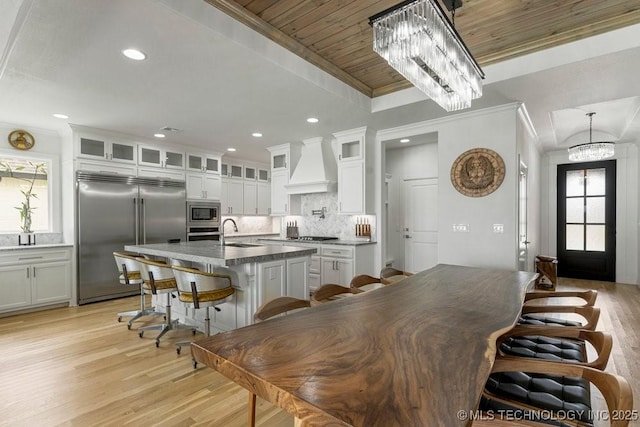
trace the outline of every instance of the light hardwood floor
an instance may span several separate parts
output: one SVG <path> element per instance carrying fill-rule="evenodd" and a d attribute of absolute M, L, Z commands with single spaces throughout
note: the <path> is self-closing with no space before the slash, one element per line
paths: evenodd
<path fill-rule="evenodd" d="M 205 425 L 231 427 L 246 425 L 248 392 L 211 369 L 204 367 L 193 370 L 188 350 L 178 357 L 172 343 L 191 336 L 189 331 L 171 331 L 157 349 L 154 344 L 155 333 L 147 333 L 141 340 L 135 330 L 128 331 L 125 323 L 117 323 L 115 313 L 134 308 L 138 303 L 135 297 L 70 308 L 64 308 L 0 318 L 0 426 L 42 426 L 63 425 L 82 426 L 105 425 L 165 425 L 170 426 Z M 618 373 L 626 378 L 632 386 L 637 403 L 640 399 L 640 286 L 561 279 L 559 289 L 597 289 L 600 295 L 596 304 L 602 311 L 598 329 L 612 332 L 615 344 L 607 371 Z M 257 425 L 264 427 L 293 426 L 293 417 L 258 398 Z M 138 321 L 135 326 L 146 324 Z"/>

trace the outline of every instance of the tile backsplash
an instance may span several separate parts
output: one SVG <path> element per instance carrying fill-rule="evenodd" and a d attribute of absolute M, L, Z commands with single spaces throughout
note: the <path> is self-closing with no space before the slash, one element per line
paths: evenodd
<path fill-rule="evenodd" d="M 276 233 L 280 233 L 280 223 L 279 218 L 266 216 L 229 216 L 223 215 L 222 218 L 223 221 L 228 218 L 232 218 L 236 222 L 238 229 L 238 234 Z M 231 224 L 227 224 L 225 228 L 225 236 L 231 236 L 234 234 L 233 227 Z"/>
<path fill-rule="evenodd" d="M 302 215 L 288 216 L 282 218 L 281 229 L 281 237 L 286 237 L 286 226 L 288 222 L 297 222 L 298 230 L 300 236 L 308 235 L 313 236 L 334 236 L 344 240 L 355 240 L 364 239 L 361 237 L 356 237 L 356 225 L 359 220 L 368 221 L 371 227 L 372 240 L 375 240 L 376 226 L 376 215 L 338 215 L 338 195 L 335 193 L 318 193 L 301 195 L 301 209 Z M 313 215 L 312 211 L 321 211 L 325 208 L 323 219 L 319 214 Z"/>

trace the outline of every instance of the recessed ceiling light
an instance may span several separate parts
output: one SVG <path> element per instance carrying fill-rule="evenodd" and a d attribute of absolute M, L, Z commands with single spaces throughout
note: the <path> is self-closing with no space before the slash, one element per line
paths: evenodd
<path fill-rule="evenodd" d="M 130 48 L 122 50 L 122 54 L 129 58 L 133 60 L 138 60 L 138 61 L 146 59 L 146 54 L 139 50 L 133 48 Z"/>
<path fill-rule="evenodd" d="M 309 117 L 308 119 L 307 117 L 307 122 L 310 123 L 318 123 L 319 121 L 320 120 L 314 117 Z"/>
<path fill-rule="evenodd" d="M 254 137 L 258 137 L 257 138 L 264 136 L 261 134 L 263 133 L 256 132 L 252 133 L 253 138 Z"/>
<path fill-rule="evenodd" d="M 154 137 L 159 138 L 164 138 L 167 136 L 164 134 L 160 133 L 156 133 L 155 132 Z"/>
<path fill-rule="evenodd" d="M 410 139 L 406 138 L 403 138 L 402 140 L 401 138 L 399 142 L 402 143 L 406 143 L 410 142 Z"/>
<path fill-rule="evenodd" d="M 67 119 L 70 117 L 67 115 L 59 113 L 55 113 L 54 115 L 53 113 L 53 117 L 61 119 Z"/>
<path fill-rule="evenodd" d="M 237 150 L 234 148 L 227 148 L 227 151 L 231 152 L 235 152 Z"/>

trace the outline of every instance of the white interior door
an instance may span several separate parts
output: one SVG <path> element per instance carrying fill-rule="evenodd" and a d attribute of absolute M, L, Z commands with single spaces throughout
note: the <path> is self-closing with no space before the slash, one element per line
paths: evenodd
<path fill-rule="evenodd" d="M 518 257 L 518 269 L 521 271 L 529 271 L 528 260 L 528 245 L 529 243 L 527 233 L 527 181 L 527 167 L 524 163 L 520 162 L 518 196 L 519 200 L 518 205 Z"/>
<path fill-rule="evenodd" d="M 438 229 L 437 201 L 438 191 L 438 179 L 428 179 L 406 180 L 404 184 L 405 216 L 405 227 L 404 231 L 405 247 L 405 271 L 416 272 L 424 270 L 437 265 Z"/>

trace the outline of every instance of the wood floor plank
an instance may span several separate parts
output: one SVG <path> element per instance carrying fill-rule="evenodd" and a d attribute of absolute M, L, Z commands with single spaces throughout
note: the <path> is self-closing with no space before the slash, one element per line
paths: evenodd
<path fill-rule="evenodd" d="M 127 330 L 126 322 L 117 323 L 116 313 L 137 307 L 137 296 L 76 307 L 55 309 L 0 318 L 0 426 L 29 426 L 52 425 L 79 426 L 209 426 L 246 427 L 248 392 L 211 369 L 204 367 L 193 370 L 188 348 L 177 356 L 173 343 L 191 338 L 190 331 L 172 331 L 162 339 L 160 348 L 155 347 L 155 331 L 149 331 L 140 339 L 134 328 L 152 323 L 155 319 L 149 318 L 135 323 L 133 330 Z M 610 332 L 615 339 L 608 371 L 624 376 L 632 386 L 636 401 L 640 399 L 640 286 L 565 279 L 560 278 L 559 289 L 596 289 L 600 292 L 596 304 L 602 311 L 598 329 Z M 257 426 L 262 427 L 293 427 L 293 417 L 262 399 L 257 400 Z"/>

